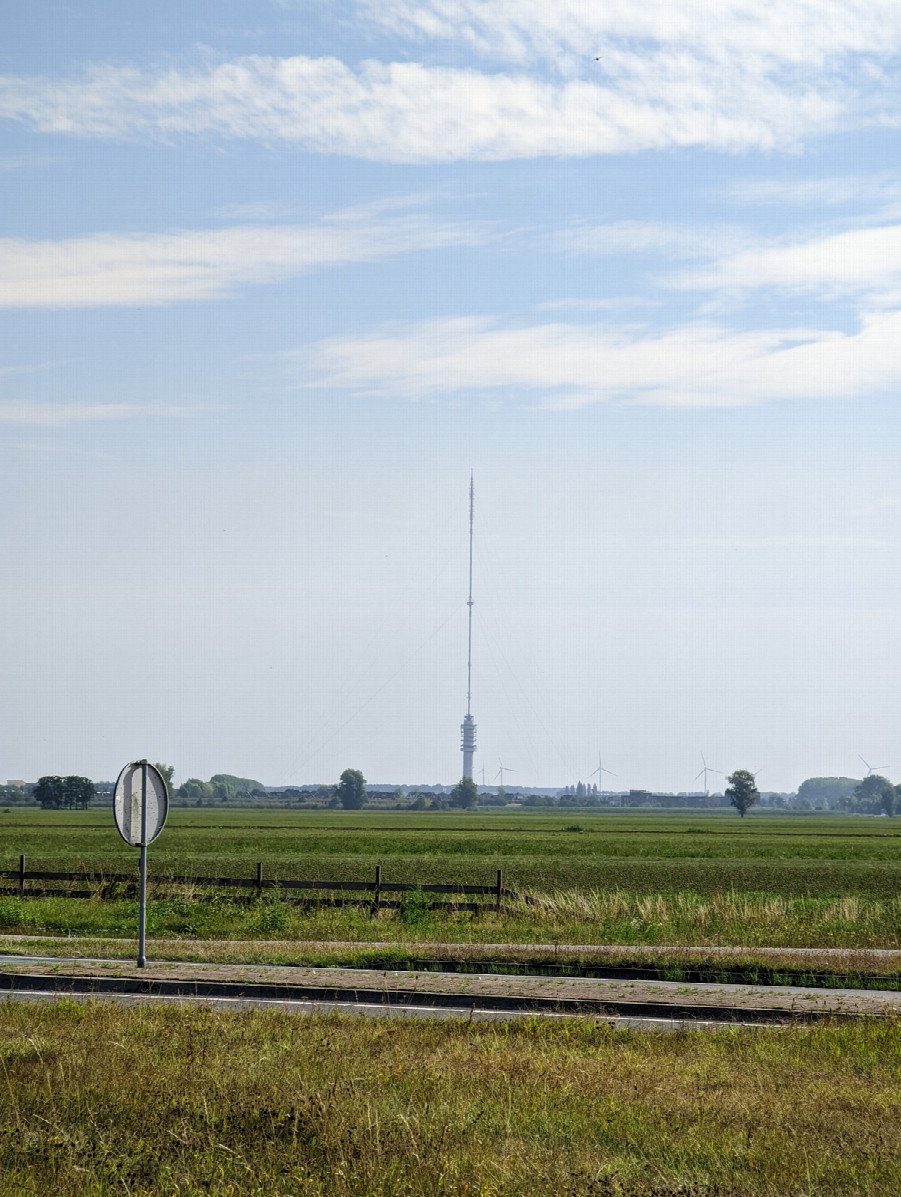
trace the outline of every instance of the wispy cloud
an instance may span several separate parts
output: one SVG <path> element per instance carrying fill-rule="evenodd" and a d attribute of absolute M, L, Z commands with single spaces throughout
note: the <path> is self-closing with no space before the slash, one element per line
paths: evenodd
<path fill-rule="evenodd" d="M 15 365 L 8 365 L 0 367 L 0 378 L 10 377 L 14 377 L 42 372 L 59 365 L 62 363 L 50 361 L 52 362 L 46 362 Z"/>
<path fill-rule="evenodd" d="M 879 227 L 860 228 L 808 239 L 759 244 L 753 248 L 722 256 L 712 265 L 685 272 L 667 279 L 670 285 L 707 290 L 735 290 L 769 288 L 816 292 L 821 298 L 850 293 L 887 294 L 887 302 L 894 303 L 901 284 L 901 225 L 886 225 Z"/>
<path fill-rule="evenodd" d="M 658 46 L 728 64 L 732 70 L 760 68 L 761 62 L 824 68 L 832 56 L 871 55 L 877 58 L 896 53 L 901 45 L 901 14 L 894 0 L 785 0 L 777 6 L 766 0 L 718 0 L 715 13 L 706 15 L 693 6 L 674 4 L 669 0 L 608 0 L 603 4 L 587 4 L 582 0 L 508 0 L 501 6 L 489 0 L 355 0 L 360 19 L 426 45 L 443 42 L 467 47 L 481 57 L 524 64 L 540 61 L 568 68 L 602 56 L 605 64 L 628 50 L 638 55 Z"/>
<path fill-rule="evenodd" d="M 218 219 L 245 222 L 259 222 L 286 221 L 297 215 L 296 211 L 292 211 L 290 205 L 280 202 L 272 202 L 258 201 L 243 203 L 231 203 L 220 206 L 215 210 L 214 214 Z"/>
<path fill-rule="evenodd" d="M 766 68 L 745 59 L 730 71 L 685 52 L 621 51 L 617 64 L 587 78 L 546 78 L 520 70 L 493 72 L 418 64 L 365 62 L 356 71 L 337 59 L 247 57 L 205 70 L 156 73 L 128 68 L 99 67 L 76 79 L 0 77 L 0 117 L 24 122 L 42 132 L 101 138 L 208 136 L 291 141 L 308 150 L 390 162 L 442 162 L 463 159 L 496 160 L 542 156 L 581 156 L 683 146 L 738 150 L 791 146 L 861 119 L 846 86 L 837 80 L 777 82 Z M 867 119 L 894 119 L 890 110 Z"/>
<path fill-rule="evenodd" d="M 712 258 L 747 246 L 751 238 L 746 232 L 733 226 L 721 225 L 706 227 L 651 221 L 620 221 L 597 225 L 585 223 L 570 226 L 551 235 L 550 242 L 553 249 L 570 253 L 607 255 L 626 254 L 652 254 L 670 259 Z"/>
<path fill-rule="evenodd" d="M 542 302 L 535 305 L 535 311 L 578 311 L 582 312 L 617 311 L 633 308 L 645 308 L 658 306 L 659 302 L 646 296 L 621 296 L 609 298 L 563 298 Z"/>
<path fill-rule="evenodd" d="M 188 409 L 126 404 L 63 404 L 23 401 L 0 401 L 0 423 L 22 426 L 51 427 L 76 423 L 118 420 L 141 417 L 182 417 L 191 413 Z"/>
<path fill-rule="evenodd" d="M 754 537 L 747 536 L 698 538 L 692 541 L 700 547 L 752 550 L 761 549 L 837 549 L 851 548 L 884 549 L 891 547 L 891 542 L 873 537 L 850 536 L 821 534 L 799 534 L 793 535 Z"/>
<path fill-rule="evenodd" d="M 14 156 L 6 156 L 0 155 L 0 171 L 22 171 L 58 165 L 63 159 L 57 156 L 30 154 L 23 154 Z"/>
<path fill-rule="evenodd" d="M 426 162 L 618 153 L 675 146 L 700 146 L 731 150 L 798 146 L 807 139 L 841 129 L 899 125 L 901 8 L 895 0 L 719 0 L 713 15 L 671 0 L 618 0 L 593 4 L 580 0 L 510 0 L 502 5 L 484 0 L 359 0 L 352 8 L 357 26 L 405 39 L 425 61 L 365 62 L 352 66 L 338 58 L 249 56 L 192 69 L 94 66 L 79 77 L 0 76 L 0 116 L 46 132 L 105 138 L 212 136 L 289 141 L 310 150 L 394 162 Z"/>
<path fill-rule="evenodd" d="M 653 255 L 655 262 L 697 258 L 697 264 L 657 273 L 656 282 L 664 288 L 730 293 L 764 289 L 815 293 L 821 300 L 851 295 L 868 296 L 869 305 L 895 306 L 901 296 L 901 224 L 887 223 L 847 228 L 812 235 L 766 238 L 734 225 L 692 226 L 661 222 L 623 221 L 599 225 L 581 224 L 562 229 L 538 241 L 556 251 L 581 255 Z"/>
<path fill-rule="evenodd" d="M 901 182 L 895 176 L 851 176 L 802 179 L 768 179 L 748 180 L 733 184 L 725 190 L 726 198 L 736 203 L 750 205 L 837 207 L 852 204 L 896 204 L 901 198 Z"/>
<path fill-rule="evenodd" d="M 797 329 L 734 331 L 707 325 L 688 325 L 662 332 L 620 326 L 555 323 L 506 326 L 497 321 L 474 318 L 428 321 L 410 327 L 385 329 L 366 336 L 327 339 L 291 357 L 306 387 L 341 389 L 365 396 L 400 396 L 415 400 L 463 393 L 528 395 L 545 407 L 568 409 L 606 401 L 672 406 L 710 407 L 744 405 L 783 399 L 839 399 L 896 387 L 901 381 L 897 344 L 901 342 L 901 313 L 874 312 L 865 318 L 855 333 Z"/>
<path fill-rule="evenodd" d="M 15 239 L 0 240 L 0 307 L 79 307 L 152 305 L 223 297 L 243 285 L 275 282 L 306 271 L 355 262 L 367 262 L 425 249 L 476 244 L 487 237 L 484 228 L 435 222 L 414 213 L 400 218 L 367 219 L 354 213 L 340 214 L 311 225 L 242 226 L 216 230 L 184 230 L 162 234 L 101 234 L 58 241 L 33 242 Z"/>

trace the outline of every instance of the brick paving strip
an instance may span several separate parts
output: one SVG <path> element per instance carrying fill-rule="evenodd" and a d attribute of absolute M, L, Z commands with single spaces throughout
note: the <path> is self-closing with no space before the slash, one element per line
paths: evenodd
<path fill-rule="evenodd" d="M 372 951 L 400 951 L 412 956 L 436 958 L 445 956 L 463 960 L 492 959 L 508 961 L 549 960 L 605 961 L 614 958 L 666 958 L 740 960 L 751 957 L 779 964 L 785 961 L 800 969 L 826 961 L 836 969 L 866 971 L 868 965 L 896 964 L 901 971 L 901 948 L 679 945 L 534 943 L 447 942 L 380 940 L 289 940 L 261 939 L 253 940 L 161 938 L 148 940 L 148 947 L 160 953 L 168 948 L 237 949 L 266 950 L 282 953 L 325 951 L 367 952 Z M 35 943 L 64 945 L 70 950 L 78 944 L 116 944 L 129 949 L 135 937 L 69 936 L 13 933 L 2 933 L 0 944 Z"/>
<path fill-rule="evenodd" d="M 612 981 L 584 978 L 364 970 L 348 968 L 169 962 L 159 961 L 139 970 L 133 961 L 0 956 L 0 991 L 21 993 L 31 991 L 104 995 L 117 994 L 193 998 L 231 998 L 260 1001 L 337 1002 L 550 1013 L 597 1016 L 780 1022 L 805 1021 L 834 1016 L 855 1017 L 901 1015 L 901 992 L 888 991 L 647 981 Z"/>

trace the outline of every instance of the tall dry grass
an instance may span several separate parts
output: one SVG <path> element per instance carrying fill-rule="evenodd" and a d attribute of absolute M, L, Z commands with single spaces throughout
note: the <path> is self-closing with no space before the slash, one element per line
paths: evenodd
<path fill-rule="evenodd" d="M 882 899 L 852 894 L 839 897 L 796 897 L 739 890 L 646 892 L 624 889 L 566 888 L 535 897 L 533 905 L 511 900 L 499 915 L 487 903 L 481 915 L 432 911 L 427 896 L 413 894 L 400 912 L 383 911 L 375 918 L 367 907 L 303 909 L 273 893 L 260 901 L 236 902 L 231 894 L 207 894 L 187 888 L 163 897 L 152 895 L 148 907 L 148 931 L 151 937 L 318 940 L 476 942 L 654 944 L 705 946 L 740 946 L 874 948 L 901 947 L 901 898 Z M 99 897 L 88 899 L 0 896 L 0 933 L 134 936 L 137 924 L 137 902 Z"/>
<path fill-rule="evenodd" d="M 586 1022 L 478 1024 L 279 1016 L 271 1013 L 222 1014 L 193 1008 L 123 1008 L 101 1004 L 42 1006 L 0 1004 L 0 1194 L 86 1194 L 353 1197 L 597 1195 L 790 1197 L 795 1194 L 897 1194 L 901 1189 L 901 1029 L 895 1022 L 757 1031 L 655 1033 L 623 1032 Z"/>
<path fill-rule="evenodd" d="M 618 932 L 621 938 L 607 942 L 649 942 L 702 945 L 895 947 L 901 945 L 901 898 L 890 900 L 865 899 L 854 894 L 837 898 L 790 897 L 732 891 L 704 894 L 687 891 L 662 894 L 643 894 L 625 890 L 596 890 L 568 889 L 537 898 L 539 922 L 604 930 L 605 935 Z"/>

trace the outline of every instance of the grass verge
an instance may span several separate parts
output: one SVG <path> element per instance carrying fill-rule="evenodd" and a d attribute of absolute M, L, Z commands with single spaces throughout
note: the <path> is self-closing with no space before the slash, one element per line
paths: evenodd
<path fill-rule="evenodd" d="M 281 1016 L 269 1013 L 224 1014 L 189 1008 L 132 1008 L 64 1002 L 45 1007 L 0 1003 L 0 1192 L 7 1194 L 182 1194 L 337 1197 L 461 1194 L 500 1197 L 540 1194 L 712 1197 L 829 1193 L 881 1195 L 901 1191 L 901 1026 L 895 1021 L 751 1031 L 653 1033 L 616 1031 L 590 1022 L 477 1024 Z"/>
<path fill-rule="evenodd" d="M 710 894 L 687 891 L 672 893 L 564 890 L 540 896 L 533 907 L 513 902 L 499 915 L 488 908 L 480 915 L 436 911 L 422 893 L 409 894 L 399 911 L 372 916 L 366 906 L 303 908 L 283 899 L 275 889 L 262 899 L 236 900 L 233 892 L 207 893 L 184 887 L 175 892 L 151 891 L 148 912 L 148 933 L 153 936 L 185 936 L 198 938 L 393 941 L 402 944 L 413 939 L 420 942 L 612 943 L 630 945 L 752 946 L 822 948 L 901 948 L 901 898 L 879 899 L 850 895 L 835 898 L 795 897 L 730 890 Z M 137 901 L 98 897 L 85 899 L 0 896 L 0 932 L 102 936 L 135 935 L 137 923 Z"/>
<path fill-rule="evenodd" d="M 709 950 L 672 947 L 660 948 L 535 946 L 511 944 L 373 943 L 307 941 L 156 939 L 147 942 L 150 961 L 318 967 L 338 967 L 398 971 L 408 970 L 566 977 L 615 976 L 615 970 L 641 970 L 645 978 L 691 983 L 777 985 L 898 991 L 901 987 L 901 964 L 897 956 L 865 951 L 752 949 Z M 0 954 L 84 959 L 120 960 L 134 955 L 134 940 L 124 939 L 0 936 Z"/>

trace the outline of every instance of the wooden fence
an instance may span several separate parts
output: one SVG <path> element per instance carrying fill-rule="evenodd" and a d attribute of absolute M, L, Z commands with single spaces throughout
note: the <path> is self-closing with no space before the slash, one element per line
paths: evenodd
<path fill-rule="evenodd" d="M 167 875 L 150 876 L 147 881 L 154 886 L 185 886 L 210 889 L 250 889 L 259 897 L 269 891 L 294 904 L 367 905 L 374 909 L 398 909 L 405 904 L 401 901 L 384 899 L 382 895 L 418 893 L 434 895 L 476 896 L 493 899 L 490 904 L 500 913 L 504 901 L 521 901 L 534 906 L 536 900 L 503 887 L 503 870 L 497 869 L 495 885 L 469 885 L 453 883 L 433 883 L 421 884 L 390 882 L 383 880 L 381 866 L 376 866 L 373 881 L 316 880 L 312 881 L 264 878 L 262 863 L 257 863 L 255 877 L 194 877 Z M 20 854 L 18 870 L 0 870 L 0 881 L 13 884 L 0 884 L 0 895 L 89 898 L 98 896 L 98 888 L 116 884 L 135 885 L 137 880 L 135 874 L 46 871 L 25 870 L 25 856 Z M 486 908 L 486 903 L 466 902 L 432 902 L 431 909 L 479 912 Z M 309 891 L 321 894 L 361 894 L 360 898 L 334 897 L 299 898 L 293 896 L 293 891 Z M 56 889 L 47 887 L 46 882 L 63 882 L 93 885 L 93 889 Z M 30 888 L 28 882 L 41 883 Z"/>

